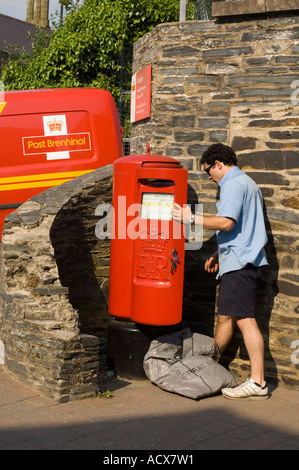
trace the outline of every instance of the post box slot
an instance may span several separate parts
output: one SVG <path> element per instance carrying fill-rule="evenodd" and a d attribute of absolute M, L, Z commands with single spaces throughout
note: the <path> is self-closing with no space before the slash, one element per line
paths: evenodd
<path fill-rule="evenodd" d="M 148 179 L 140 179 L 139 181 L 142 185 L 154 188 L 161 188 L 173 186 L 175 185 L 174 181 L 170 180 L 164 179 L 146 178 Z"/>
<path fill-rule="evenodd" d="M 159 162 L 155 161 L 149 162 L 151 161 L 145 161 L 147 162 L 142 162 L 142 167 L 145 168 L 182 168 L 180 162 Z"/>

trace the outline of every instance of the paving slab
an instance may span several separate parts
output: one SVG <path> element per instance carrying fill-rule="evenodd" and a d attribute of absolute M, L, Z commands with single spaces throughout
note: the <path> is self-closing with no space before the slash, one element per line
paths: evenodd
<path fill-rule="evenodd" d="M 181 451 L 190 457 L 200 450 L 299 450 L 299 415 L 298 410 L 299 392 L 280 388 L 272 388 L 270 399 L 260 401 L 239 401 L 227 400 L 221 395 L 194 400 L 164 391 L 146 380 L 129 381 L 116 379 L 105 385 L 112 393 L 112 398 L 96 397 L 60 404 L 44 396 L 39 392 L 19 383 L 2 367 L 0 371 L 0 450 L 99 450 L 103 459 L 119 455 L 119 451 L 148 451 L 154 453 L 176 453 Z"/>

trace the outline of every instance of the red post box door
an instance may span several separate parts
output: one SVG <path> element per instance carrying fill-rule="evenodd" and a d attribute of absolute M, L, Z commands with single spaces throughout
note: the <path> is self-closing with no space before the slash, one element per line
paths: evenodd
<path fill-rule="evenodd" d="M 179 323 L 182 317 L 183 283 L 184 275 L 184 246 L 185 242 L 182 225 L 172 220 L 171 211 L 174 201 L 182 204 L 186 203 L 186 192 L 187 184 L 185 171 L 169 170 L 167 179 L 161 179 L 143 178 L 138 180 L 138 198 L 141 203 L 138 225 L 138 236 L 135 241 L 133 255 L 133 275 L 131 317 L 134 322 L 150 325 L 173 325 Z"/>

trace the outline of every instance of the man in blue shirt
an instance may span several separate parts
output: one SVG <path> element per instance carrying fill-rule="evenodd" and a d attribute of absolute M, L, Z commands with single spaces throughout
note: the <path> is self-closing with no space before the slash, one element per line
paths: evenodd
<path fill-rule="evenodd" d="M 215 339 L 221 354 L 231 340 L 236 322 L 241 331 L 251 364 L 251 376 L 246 382 L 234 388 L 228 388 L 221 390 L 224 396 L 231 399 L 262 398 L 268 398 L 268 391 L 264 378 L 264 342 L 255 318 L 255 307 L 257 284 L 261 274 L 261 267 L 268 265 L 265 253 L 264 247 L 267 242 L 263 211 L 263 204 L 261 192 L 253 180 L 237 167 L 237 158 L 235 152 L 228 146 L 219 143 L 211 146 L 203 153 L 201 160 L 208 177 L 220 186 L 220 198 L 217 204 L 217 216 L 202 216 L 192 215 L 189 206 L 183 208 L 175 203 L 173 209 L 173 218 L 184 223 L 202 223 L 204 228 L 216 230 L 218 249 L 205 263 L 205 270 L 211 273 L 217 273 L 220 283 L 218 302 L 218 321 L 215 332 Z"/>

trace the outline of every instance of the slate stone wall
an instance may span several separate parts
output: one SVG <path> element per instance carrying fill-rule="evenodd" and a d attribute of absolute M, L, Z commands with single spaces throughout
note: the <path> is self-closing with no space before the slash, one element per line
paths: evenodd
<path fill-rule="evenodd" d="M 299 161 L 299 10 L 279 11 L 277 0 L 274 6 L 267 3 L 276 12 L 242 15 L 239 8 L 238 16 L 222 16 L 212 21 L 199 21 L 159 25 L 135 44 L 133 69 L 134 73 L 151 63 L 152 67 L 152 97 L 151 118 L 132 124 L 131 153 L 143 153 L 149 140 L 152 153 L 171 156 L 179 159 L 189 171 L 189 203 L 203 203 L 203 210 L 206 215 L 215 214 L 218 192 L 216 187 L 201 170 L 200 158 L 204 150 L 217 141 L 231 145 L 238 154 L 239 166 L 258 183 L 264 197 L 266 223 L 269 241 L 267 248 L 269 268 L 264 272 L 258 296 L 257 318 L 262 330 L 266 349 L 265 361 L 267 378 L 287 387 L 299 388 L 298 356 L 299 272 L 298 244 L 299 200 L 298 183 Z M 218 287 L 214 277 L 204 272 L 204 260 L 216 247 L 214 232 L 205 230 L 203 247 L 199 250 L 187 252 L 184 301 L 184 320 L 200 331 L 212 335 L 214 327 Z M 238 378 L 247 378 L 249 369 L 249 361 L 237 330 L 225 360 Z M 242 1 L 224 2 L 230 9 L 236 4 L 250 9 L 265 2 L 246 2 Z M 225 12 L 225 5 L 217 2 L 213 5 L 221 10 Z"/>
<path fill-rule="evenodd" d="M 0 341 L 4 351 L 5 367 L 18 379 L 50 397 L 62 402 L 94 395 L 98 384 L 100 371 L 104 361 L 106 328 L 110 318 L 107 311 L 110 245 L 109 240 L 99 240 L 95 233 L 96 227 L 101 218 L 96 213 L 96 208 L 103 203 L 112 203 L 112 165 L 81 176 L 58 187 L 51 188 L 26 202 L 6 218 L 0 249 Z"/>

